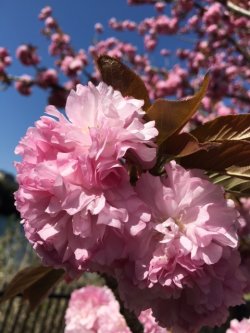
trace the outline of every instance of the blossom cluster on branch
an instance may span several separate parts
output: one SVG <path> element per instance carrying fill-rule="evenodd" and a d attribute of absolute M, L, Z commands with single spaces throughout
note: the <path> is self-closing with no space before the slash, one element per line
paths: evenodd
<path fill-rule="evenodd" d="M 241 304 L 246 286 L 246 273 L 240 264 L 238 231 L 244 228 L 244 220 L 232 199 L 227 199 L 225 191 L 221 186 L 212 183 L 204 171 L 193 168 L 186 169 L 173 159 L 168 163 L 165 154 L 170 151 L 168 147 L 170 138 L 174 138 L 170 148 L 178 156 L 183 155 L 182 165 L 188 163 L 188 155 L 196 157 L 197 152 L 216 152 L 219 144 L 210 142 L 205 151 L 202 145 L 179 151 L 178 138 L 187 135 L 193 142 L 194 136 L 184 132 L 177 134 L 192 115 L 204 95 L 208 83 L 206 77 L 200 91 L 189 100 L 177 102 L 165 101 L 166 110 L 162 113 L 157 101 L 151 107 L 144 84 L 138 76 L 117 60 L 103 55 L 97 62 L 104 80 L 111 83 L 117 90 L 103 82 L 95 86 L 90 82 L 87 87 L 80 84 L 68 96 L 65 109 L 66 117 L 53 106 L 47 107 L 45 115 L 27 133 L 16 148 L 16 153 L 22 155 L 22 162 L 16 163 L 19 188 L 15 195 L 17 208 L 20 212 L 26 236 L 42 260 L 43 264 L 65 270 L 69 279 L 76 278 L 86 271 L 97 272 L 114 278 L 117 282 L 117 291 L 125 305 L 137 315 L 149 309 L 159 325 L 175 332 L 194 332 L 204 326 L 220 325 L 227 319 L 229 307 Z M 181 106 L 180 112 L 189 112 L 182 115 L 167 109 L 170 105 Z M 242 116 L 235 116 L 233 125 Z M 166 115 L 170 120 L 163 126 Z M 192 133 L 199 138 L 198 129 Z M 117 80 L 117 75 L 121 75 L 122 80 Z M 193 158 L 193 162 L 203 160 Z"/>
<path fill-rule="evenodd" d="M 177 1 L 131 0 L 128 4 L 148 4 L 154 11 L 154 16 L 145 19 L 141 22 L 110 20 L 111 29 L 139 34 L 143 39 L 146 52 L 140 53 L 133 44 L 114 38 L 100 39 L 104 26 L 98 22 L 94 27 L 99 38 L 87 49 L 75 50 L 71 44 L 71 37 L 63 31 L 54 17 L 50 7 L 44 7 L 38 17 L 44 24 L 43 34 L 48 38 L 50 55 L 55 58 L 55 68 L 43 68 L 37 47 L 30 44 L 18 46 L 16 55 L 22 65 L 34 67 L 34 76 L 23 75 L 19 77 L 9 74 L 10 57 L 6 48 L 0 48 L 0 81 L 6 87 L 13 84 L 22 95 L 29 95 L 35 85 L 48 91 L 50 105 L 43 116 L 29 129 L 18 145 L 15 152 L 23 157 L 16 165 L 19 188 L 15 194 L 16 206 L 21 215 L 26 237 L 46 267 L 26 270 L 27 279 L 34 275 L 44 283 L 48 274 L 54 276 L 54 282 L 48 281 L 48 289 L 64 275 L 68 282 L 86 272 L 96 272 L 116 282 L 114 292 L 120 302 L 133 313 L 133 320 L 142 320 L 136 328 L 130 324 L 129 314 L 124 313 L 125 323 L 119 312 L 119 306 L 108 289 L 85 289 L 73 295 L 66 317 L 68 332 L 78 332 L 83 326 L 85 330 L 116 331 L 139 333 L 142 326 L 155 327 L 155 332 L 194 333 L 204 326 L 219 326 L 228 319 L 229 308 L 243 303 L 244 294 L 249 292 L 250 230 L 249 208 L 250 184 L 250 152 L 249 77 L 249 19 L 230 9 L 225 1 Z M 192 47 L 188 49 L 160 49 L 160 55 L 167 65 L 173 55 L 178 57 L 178 63 L 172 68 L 156 66 L 151 59 L 152 52 L 157 52 L 159 40 L 167 34 L 192 39 Z M 18 276 L 10 286 L 6 298 L 13 294 L 12 289 L 18 290 Z M 90 299 L 82 308 L 81 294 Z M 83 320 L 84 311 L 96 311 L 88 317 Z M 109 316 L 106 305 L 113 309 L 115 316 Z M 163 100 L 167 96 L 176 97 L 181 100 Z M 232 322 L 230 330 L 237 329 L 237 322 Z M 65 107 L 65 114 L 58 111 L 59 107 Z M 210 67 L 210 75 L 202 75 Z"/>
<path fill-rule="evenodd" d="M 32 66 L 34 70 L 34 76 L 24 74 L 18 77 L 9 73 L 10 57 L 6 48 L 1 48 L 0 61 L 0 78 L 1 84 L 8 88 L 13 82 L 15 87 L 22 95 L 30 95 L 34 86 L 48 90 L 49 102 L 60 107 L 64 106 L 69 91 L 79 83 L 90 81 L 96 83 L 101 80 L 95 64 L 96 57 L 102 54 L 106 54 L 124 61 L 142 77 L 147 87 L 151 99 L 172 96 L 180 98 L 193 94 L 201 82 L 201 76 L 196 76 L 204 73 L 209 67 L 212 77 L 211 83 L 206 97 L 202 103 L 203 112 L 196 116 L 196 122 L 202 122 L 213 119 L 218 115 L 226 115 L 249 111 L 250 96 L 249 91 L 250 73 L 249 66 L 250 60 L 249 45 L 250 37 L 249 33 L 250 25 L 249 17 L 240 12 L 231 10 L 226 1 L 213 1 L 209 0 L 197 1 L 192 0 L 182 1 L 130 0 L 129 5 L 140 5 L 147 4 L 152 7 L 152 16 L 144 18 L 140 23 L 129 20 L 120 21 L 116 18 L 111 18 L 109 22 L 110 28 L 121 33 L 121 38 L 108 37 L 102 38 L 104 27 L 100 22 L 95 25 L 96 37 L 92 45 L 85 49 L 75 50 L 72 45 L 72 37 L 65 33 L 55 18 L 51 7 L 46 7 L 41 10 L 38 18 L 45 24 L 42 33 L 49 41 L 48 52 L 55 59 L 53 68 L 47 68 L 39 55 L 39 49 L 31 44 L 21 45 L 17 48 L 16 57 L 25 66 Z M 144 49 L 122 39 L 122 31 L 127 31 L 133 34 L 138 34 L 141 38 Z M 187 47 L 162 47 L 162 41 L 166 35 L 180 41 L 180 46 L 186 43 Z M 177 65 L 171 67 L 172 62 Z"/>

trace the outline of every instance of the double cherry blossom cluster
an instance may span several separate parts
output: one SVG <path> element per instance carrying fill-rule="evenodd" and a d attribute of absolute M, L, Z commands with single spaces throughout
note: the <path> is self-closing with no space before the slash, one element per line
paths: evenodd
<path fill-rule="evenodd" d="M 152 175 L 150 171 L 154 165 L 157 151 L 156 138 L 158 134 L 154 121 L 145 121 L 142 100 L 126 97 L 103 82 L 95 86 L 91 82 L 86 86 L 78 84 L 76 90 L 71 91 L 66 101 L 65 116 L 52 106 L 47 107 L 46 114 L 26 134 L 17 147 L 16 153 L 22 155 L 22 162 L 16 163 L 19 188 L 15 195 L 17 208 L 20 212 L 26 236 L 45 265 L 64 269 L 70 279 L 76 278 L 86 271 L 97 272 L 115 279 L 118 283 L 118 292 L 125 305 L 138 316 L 144 311 L 150 311 L 158 324 L 174 332 L 194 332 L 204 325 L 211 326 L 220 325 L 228 318 L 228 307 L 241 304 L 246 280 L 240 266 L 237 230 L 240 225 L 239 214 L 230 201 L 225 200 L 225 193 L 220 186 L 212 184 L 201 170 L 186 170 L 174 161 L 167 163 L 161 175 Z"/>

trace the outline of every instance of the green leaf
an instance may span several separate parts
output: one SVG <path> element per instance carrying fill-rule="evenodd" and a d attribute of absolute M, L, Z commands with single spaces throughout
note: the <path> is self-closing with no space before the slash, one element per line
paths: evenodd
<path fill-rule="evenodd" d="M 223 116 L 219 117 L 200 126 L 191 132 L 192 135 L 197 138 L 199 142 L 220 142 L 228 140 L 241 140 L 250 141 L 250 114 L 246 114 L 242 115 L 233 115 Z"/>
<path fill-rule="evenodd" d="M 119 90 L 124 97 L 131 96 L 137 99 L 144 100 L 144 105 L 143 109 L 147 110 L 151 105 L 148 93 L 144 83 L 138 75 L 117 59 L 110 57 L 106 55 L 102 55 L 97 60 L 97 65 L 101 74 L 103 81 L 107 84 L 111 86 L 116 90 Z"/>
<path fill-rule="evenodd" d="M 3 295 L 0 300 L 1 303 L 21 293 L 29 301 L 30 305 L 30 309 L 32 310 L 47 296 L 50 291 L 62 278 L 65 272 L 60 269 L 55 269 L 48 267 L 40 266 L 35 267 L 29 267 L 22 270 L 18 272 L 10 282 L 5 290 Z"/>
<path fill-rule="evenodd" d="M 209 177 L 214 184 L 222 185 L 226 192 L 232 193 L 238 196 L 250 196 L 250 179 L 248 179 L 232 176 L 227 174 L 217 173 L 208 174 Z"/>
<path fill-rule="evenodd" d="M 189 168 L 197 168 L 212 172 L 222 172 L 228 175 L 244 178 L 250 179 L 250 142 L 241 140 L 233 140 L 229 141 L 226 141 L 220 144 L 215 145 L 213 148 L 207 151 L 200 151 L 185 157 L 181 158 L 180 162 L 184 167 Z"/>
<path fill-rule="evenodd" d="M 148 109 L 146 116 L 147 120 L 155 120 L 157 128 L 159 132 L 157 139 L 158 144 L 162 143 L 170 137 L 179 133 L 180 131 L 190 119 L 196 112 L 199 107 L 200 103 L 202 99 L 205 95 L 209 82 L 209 75 L 207 74 L 204 78 L 201 88 L 199 90 L 195 95 L 184 100 L 177 101 L 161 100 L 163 99 L 156 100 L 154 104 Z"/>

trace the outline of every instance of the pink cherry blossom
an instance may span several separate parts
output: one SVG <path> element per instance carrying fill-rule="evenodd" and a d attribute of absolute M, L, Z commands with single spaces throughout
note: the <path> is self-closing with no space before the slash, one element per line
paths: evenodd
<path fill-rule="evenodd" d="M 45 21 L 45 26 L 48 28 L 55 28 L 57 27 L 57 23 L 55 19 L 52 17 L 50 16 L 46 18 Z"/>
<path fill-rule="evenodd" d="M 10 66 L 12 62 L 12 59 L 9 55 L 9 53 L 7 49 L 3 47 L 0 47 L 0 74 L 4 73 L 4 72 L 6 68 L 6 67 Z"/>
<path fill-rule="evenodd" d="M 77 74 L 81 72 L 84 66 L 84 63 L 78 58 L 77 57 L 75 58 L 71 56 L 65 56 L 61 63 L 61 69 L 64 73 L 65 75 L 69 75 L 68 76 Z"/>
<path fill-rule="evenodd" d="M 96 32 L 99 33 L 103 33 L 104 29 L 102 24 L 98 22 L 99 23 L 96 23 L 94 27 Z"/>
<path fill-rule="evenodd" d="M 202 264 L 212 265 L 219 261 L 223 252 L 223 248 L 228 246 L 234 248 L 237 246 L 236 222 L 237 216 L 236 210 L 228 206 L 221 188 L 213 184 L 200 173 L 193 171 L 187 171 L 176 163 L 172 162 L 166 166 L 166 176 L 161 179 L 144 173 L 137 183 L 136 188 L 138 194 L 152 210 L 156 233 L 154 236 L 156 242 L 155 255 L 155 259 L 153 254 L 149 267 L 149 273 L 148 277 L 152 284 L 159 279 L 160 284 L 171 286 L 172 284 L 181 286 L 181 280 L 184 279 L 189 270 L 198 269 Z M 182 272 L 182 277 L 175 278 L 175 268 L 178 273 Z M 152 280 L 150 277 L 152 273 Z"/>
<path fill-rule="evenodd" d="M 93 286 L 88 286 L 74 291 L 73 290 L 65 316 L 66 326 L 65 333 L 131 333 L 130 329 L 129 329 L 125 320 L 119 311 L 119 305 L 110 289 L 105 286 L 101 287 Z M 142 312 L 138 319 L 143 325 L 144 333 L 168 333 L 168 330 L 159 326 L 155 320 L 150 309 Z"/>
<path fill-rule="evenodd" d="M 136 235 L 144 229 L 150 218 L 148 210 L 129 183 L 127 161 L 137 161 L 144 168 L 150 167 L 154 161 L 156 150 L 152 139 L 158 134 L 153 122 L 144 123 L 143 118 L 142 101 L 131 98 L 124 98 L 121 94 L 101 82 L 96 88 L 92 83 L 87 87 L 78 85 L 76 91 L 71 91 L 66 104 L 66 114 L 68 119 L 51 106 L 47 108 L 47 114 L 36 123 L 34 128 L 30 128 L 16 149 L 16 153 L 22 155 L 24 161 L 16 164 L 20 188 L 16 193 L 16 205 L 21 214 L 26 235 L 45 264 L 65 268 L 72 277 L 84 270 L 97 266 L 110 268 L 114 261 L 125 257 L 129 254 L 128 238 Z"/>
<path fill-rule="evenodd" d="M 25 74 L 25 75 L 20 76 L 18 81 L 15 82 L 15 87 L 20 94 L 25 95 L 30 95 L 31 93 L 31 88 L 33 83 L 32 78 L 30 75 Z"/>
<path fill-rule="evenodd" d="M 131 333 L 130 329 L 128 328 L 124 318 L 119 311 L 119 305 L 111 291 L 106 287 L 87 286 L 74 291 L 71 296 L 65 317 L 66 323 L 65 333 Z"/>
<path fill-rule="evenodd" d="M 166 285 L 165 286 L 153 284 L 149 287 L 146 287 L 142 280 L 138 280 L 137 269 L 132 263 L 124 270 L 117 270 L 116 274 L 119 284 L 118 283 L 120 295 L 127 306 L 138 314 L 142 311 L 151 308 L 154 317 L 161 327 L 165 327 L 174 333 L 192 333 L 197 331 L 204 326 L 219 326 L 225 322 L 229 314 L 228 307 L 244 303 L 242 297 L 245 284 L 245 278 L 240 268 L 240 256 L 237 251 L 227 248 L 224 249 L 222 258 L 215 265 L 204 265 L 197 270 L 190 270 L 189 275 L 184 278 L 182 286 L 173 288 Z M 176 283 L 178 278 L 183 278 L 181 270 L 175 280 Z M 148 245 L 144 241 L 144 246 Z"/>
<path fill-rule="evenodd" d="M 157 3 L 156 1 L 155 8 L 159 13 L 163 12 L 166 6 L 163 2 L 158 1 Z"/>
<path fill-rule="evenodd" d="M 27 66 L 36 65 L 40 62 L 40 59 L 36 52 L 36 48 L 32 46 L 28 45 L 22 45 L 18 47 L 16 51 L 16 55 L 17 59 L 19 59 L 22 64 Z"/>
<path fill-rule="evenodd" d="M 50 86 L 56 85 L 58 82 L 58 75 L 56 70 L 52 68 L 51 69 L 47 69 L 43 71 L 39 71 L 36 78 L 37 82 L 38 85 L 43 88 L 46 88 Z"/>
<path fill-rule="evenodd" d="M 155 320 L 155 319 L 152 314 L 152 310 L 150 309 L 143 311 L 140 314 L 139 319 L 140 321 L 143 325 L 144 329 L 144 333 L 168 333 L 169 331 L 165 328 L 159 326 Z"/>
<path fill-rule="evenodd" d="M 240 258 L 237 249 L 238 242 L 236 233 L 238 224 L 236 210 L 228 204 L 224 197 L 224 193 L 220 187 L 213 184 L 198 170 L 187 171 L 176 163 L 172 162 L 165 167 L 166 175 L 161 177 L 155 177 L 147 173 L 143 174 L 136 185 L 136 190 L 139 196 L 151 210 L 152 217 L 141 235 L 141 239 L 134 251 L 134 257 L 123 272 L 119 268 L 116 272 L 121 294 L 126 303 L 136 311 L 141 311 L 150 307 L 157 321 L 164 327 L 184 330 L 184 332 L 194 332 L 204 325 L 213 326 L 222 324 L 226 320 L 228 313 L 228 307 L 241 303 L 245 280 L 240 268 Z M 216 297 L 212 296 L 207 292 L 211 289 L 215 290 Z"/>
<path fill-rule="evenodd" d="M 239 321 L 236 319 L 231 320 L 230 324 L 230 328 L 228 329 L 227 329 L 226 333 L 246 333 L 250 332 L 250 318 L 248 319 L 245 318 L 240 321 Z"/>
<path fill-rule="evenodd" d="M 42 20 L 44 20 L 52 14 L 52 8 L 49 6 L 45 6 L 47 7 L 44 7 L 41 11 L 39 15 L 39 19 Z"/>

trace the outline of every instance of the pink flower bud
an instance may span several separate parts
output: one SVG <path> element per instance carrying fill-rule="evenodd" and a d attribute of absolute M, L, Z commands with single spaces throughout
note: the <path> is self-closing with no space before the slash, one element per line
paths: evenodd
<path fill-rule="evenodd" d="M 155 48 L 157 44 L 157 40 L 151 35 L 146 35 L 144 38 L 144 45 L 146 49 L 146 50 L 151 51 L 153 51 Z"/>
<path fill-rule="evenodd" d="M 194 15 L 190 18 L 189 18 L 187 23 L 189 27 L 193 28 L 197 25 L 199 21 L 199 17 L 196 15 Z"/>
<path fill-rule="evenodd" d="M 122 53 L 121 51 L 117 49 L 112 49 L 114 50 L 110 50 L 107 54 L 111 57 L 118 58 L 116 59 L 121 59 L 122 57 Z"/>
<path fill-rule="evenodd" d="M 210 25 L 209 25 L 206 31 L 209 33 L 213 33 L 217 31 L 218 29 L 218 28 L 217 24 L 212 24 Z"/>
<path fill-rule="evenodd" d="M 61 65 L 61 69 L 65 75 L 72 76 L 73 74 L 73 76 L 77 74 L 83 69 L 84 65 L 83 61 L 78 57 L 67 56 L 62 60 Z"/>
<path fill-rule="evenodd" d="M 227 329 L 226 333 L 246 333 L 250 332 L 250 318 L 245 318 L 240 321 L 239 321 L 236 319 L 231 320 L 230 324 L 230 328 L 228 329 Z"/>
<path fill-rule="evenodd" d="M 211 23 L 215 24 L 216 23 L 218 24 L 219 19 L 220 20 L 224 13 L 224 9 L 222 5 L 219 3 L 215 3 L 208 7 L 203 16 L 203 21 L 207 24 L 211 24 Z"/>
<path fill-rule="evenodd" d="M 57 24 L 54 18 L 50 16 L 46 18 L 45 22 L 45 26 L 48 28 L 56 28 Z"/>
<path fill-rule="evenodd" d="M 58 81 L 58 77 L 57 73 L 55 69 L 48 69 L 43 71 L 42 71 L 38 73 L 36 80 L 38 85 L 43 88 L 47 88 L 47 87 L 55 85 Z"/>
<path fill-rule="evenodd" d="M 230 66 L 226 68 L 226 71 L 225 71 L 228 76 L 234 76 L 236 73 L 237 75 L 238 69 L 236 66 Z"/>
<path fill-rule="evenodd" d="M 190 50 L 184 49 L 177 49 L 176 54 L 180 59 L 184 59 L 188 58 L 189 54 L 190 54 Z"/>
<path fill-rule="evenodd" d="M 10 56 L 6 56 L 4 59 L 4 62 L 6 66 L 9 66 L 12 62 L 12 58 Z"/>
<path fill-rule="evenodd" d="M 128 20 L 124 20 L 126 21 L 123 21 L 122 25 L 123 29 L 127 29 L 128 30 L 133 31 L 135 30 L 137 25 L 136 24 L 135 22 Z"/>
<path fill-rule="evenodd" d="M 19 93 L 23 95 L 27 95 L 27 96 L 31 94 L 32 78 L 30 75 L 24 75 L 20 76 L 18 81 L 15 82 L 15 87 Z"/>
<path fill-rule="evenodd" d="M 167 49 L 162 49 L 160 52 L 161 55 L 164 56 L 169 56 L 171 52 Z"/>
<path fill-rule="evenodd" d="M 96 23 L 94 27 L 96 32 L 99 33 L 103 33 L 104 29 L 102 24 L 100 23 Z"/>
<path fill-rule="evenodd" d="M 163 12 L 165 8 L 165 4 L 162 2 L 157 2 L 155 5 L 155 9 L 159 12 Z"/>
<path fill-rule="evenodd" d="M 68 44 L 70 41 L 70 36 L 66 34 L 58 33 L 54 33 L 53 35 L 52 33 L 51 39 L 53 42 L 58 43 L 63 43 Z"/>
<path fill-rule="evenodd" d="M 245 17 L 240 17 L 236 19 L 236 21 L 235 19 L 233 23 L 235 27 L 240 28 L 246 28 L 248 23 L 248 19 Z"/>
<path fill-rule="evenodd" d="M 18 47 L 16 51 L 16 56 L 22 64 L 27 66 L 36 65 L 40 62 L 40 59 L 36 53 L 36 48 L 32 46 L 28 45 L 22 45 Z"/>
<path fill-rule="evenodd" d="M 6 48 L 2 47 L 0 47 L 0 58 L 6 58 L 4 57 L 8 56 L 8 50 Z"/>
<path fill-rule="evenodd" d="M 40 20 L 44 20 L 45 19 L 52 14 L 52 8 L 48 6 L 47 6 L 43 8 L 40 13 L 38 17 Z"/>

